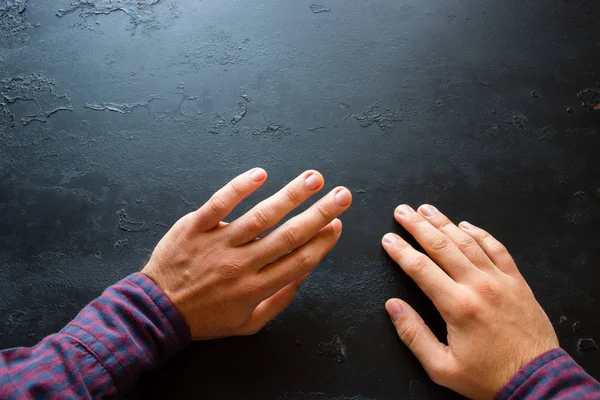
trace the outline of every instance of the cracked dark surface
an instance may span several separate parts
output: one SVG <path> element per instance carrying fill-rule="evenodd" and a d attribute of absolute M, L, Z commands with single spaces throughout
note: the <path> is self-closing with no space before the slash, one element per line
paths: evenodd
<path fill-rule="evenodd" d="M 144 377 L 131 397 L 135 399 L 442 399 L 458 397 L 430 382 L 418 363 L 400 343 L 382 306 L 387 298 L 398 295 L 414 305 L 441 338 L 445 335 L 443 322 L 423 294 L 382 252 L 379 238 L 389 230 L 400 231 L 391 217 L 396 204 L 432 202 L 456 221 L 466 219 L 491 231 L 507 245 L 557 330 L 562 346 L 596 378 L 600 378 L 598 291 L 600 256 L 600 168 L 600 113 L 598 109 L 600 2 L 587 0 L 575 3 L 556 0 L 508 1 L 500 9 L 496 1 L 352 2 L 309 2 L 186 0 L 136 1 L 0 0 L 0 327 L 0 347 L 30 345 L 63 326 L 108 285 L 141 268 L 164 231 L 182 215 L 202 205 L 214 191 L 241 171 L 260 165 L 269 171 L 269 183 L 233 214 L 238 215 L 307 168 L 323 171 L 328 188 L 346 184 L 355 194 L 353 208 L 343 217 L 344 233 L 339 244 L 306 281 L 291 307 L 256 336 L 194 343 L 160 369 Z"/>
<path fill-rule="evenodd" d="M 135 26 L 142 24 L 156 24 L 156 16 L 152 8 L 161 1 L 159 0 L 146 0 L 142 1 L 132 0 L 75 0 L 70 3 L 68 7 L 57 10 L 56 15 L 61 18 L 70 14 L 78 14 L 81 18 L 86 18 L 101 15 L 107 15 L 114 13 L 121 12 L 128 16 L 132 24 Z"/>
<path fill-rule="evenodd" d="M 14 127 L 16 117 L 11 110 L 12 107 L 16 107 L 17 104 L 32 103 L 33 109 L 27 114 L 22 115 L 19 120 L 24 126 L 34 121 L 45 123 L 50 116 L 60 111 L 73 111 L 69 97 L 66 94 L 58 95 L 54 93 L 54 82 L 43 75 L 34 73 L 30 75 L 23 75 L 10 78 L 0 79 L 0 126 Z"/>
<path fill-rule="evenodd" d="M 382 130 L 386 130 L 394 128 L 396 122 L 402 122 L 401 110 L 392 113 L 388 107 L 384 112 L 378 111 L 380 105 L 374 104 L 367 108 L 367 110 L 361 113 L 355 114 L 350 114 L 350 116 L 359 121 L 360 127 L 368 127 L 374 124 L 378 125 Z"/>
<path fill-rule="evenodd" d="M 25 0 L 0 0 L 0 45 L 10 45 L 8 44 L 18 45 L 27 40 L 26 30 L 30 29 L 32 26 L 28 21 L 26 11 L 28 2 Z"/>

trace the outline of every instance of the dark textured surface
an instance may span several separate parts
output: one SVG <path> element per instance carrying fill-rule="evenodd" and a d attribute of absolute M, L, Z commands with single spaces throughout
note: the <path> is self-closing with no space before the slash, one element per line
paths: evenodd
<path fill-rule="evenodd" d="M 397 295 L 412 303 L 443 337 L 443 324 L 423 295 L 386 257 L 380 247 L 380 236 L 395 227 L 391 212 L 397 204 L 432 202 L 457 221 L 465 218 L 490 230 L 508 246 L 560 334 L 561 344 L 596 378 L 600 377 L 600 354 L 593 340 L 600 338 L 597 297 L 600 274 L 600 170 L 598 166 L 600 143 L 600 3 L 596 1 L 531 0 L 527 1 L 326 1 L 225 0 L 82 1 L 0 0 L 0 346 L 30 345 L 65 324 L 103 288 L 142 266 L 157 240 L 179 216 L 203 203 L 213 191 L 244 169 L 260 165 L 270 172 L 269 184 L 235 215 L 309 167 L 321 170 L 329 188 L 342 183 L 355 192 L 354 206 L 343 218 L 345 229 L 339 245 L 307 280 L 293 305 L 258 336 L 194 344 L 140 383 L 134 398 L 362 399 L 447 398 L 452 394 L 430 383 L 417 362 L 399 342 L 382 306 L 386 298 Z"/>

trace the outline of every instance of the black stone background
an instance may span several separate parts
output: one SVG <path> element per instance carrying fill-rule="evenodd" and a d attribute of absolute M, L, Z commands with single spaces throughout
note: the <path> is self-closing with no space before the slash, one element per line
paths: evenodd
<path fill-rule="evenodd" d="M 600 44 L 599 1 L 341 0 L 180 0 L 87 0 L 0 0 L 0 347 L 31 345 L 64 325 L 108 285 L 141 268 L 158 239 L 178 217 L 202 204 L 213 192 L 239 172 L 260 165 L 271 174 L 267 185 L 233 214 L 238 215 L 307 168 L 319 169 L 326 178 L 326 190 L 343 183 L 355 193 L 354 206 L 343 216 L 344 233 L 338 246 L 309 277 L 293 305 L 257 336 L 191 344 L 159 370 L 143 378 L 132 398 L 279 399 L 373 399 L 450 398 L 454 395 L 430 382 L 416 360 L 399 342 L 382 306 L 387 297 L 400 296 L 414 305 L 442 338 L 445 326 L 427 299 L 381 250 L 380 237 L 389 230 L 399 231 L 391 215 L 396 204 L 432 202 L 456 221 L 466 219 L 491 231 L 508 246 L 558 331 L 562 346 L 596 378 L 600 378 L 600 351 L 578 351 L 580 338 L 600 339 L 598 312 L 600 175 L 598 164 L 600 137 Z"/>

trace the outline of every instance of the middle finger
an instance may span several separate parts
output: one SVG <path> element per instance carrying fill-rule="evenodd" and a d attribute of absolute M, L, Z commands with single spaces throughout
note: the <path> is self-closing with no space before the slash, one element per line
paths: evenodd
<path fill-rule="evenodd" d="M 492 271 L 495 269 L 493 263 L 480 246 L 473 238 L 454 224 L 442 213 L 435 207 L 428 204 L 424 204 L 416 211 L 422 215 L 435 227 L 448 236 L 475 266 L 484 271 Z"/>
<path fill-rule="evenodd" d="M 290 219 L 281 226 L 260 240 L 249 245 L 254 247 L 256 253 L 260 258 L 260 262 L 264 265 L 268 264 L 276 260 L 308 242 L 326 226 L 350 207 L 352 200 L 352 196 L 349 190 L 343 187 L 338 187 L 326 195 L 304 212 Z"/>
<path fill-rule="evenodd" d="M 456 281 L 464 281 L 469 276 L 477 272 L 478 270 L 465 255 L 461 252 L 453 241 L 447 236 L 435 227 L 420 214 L 416 212 L 410 207 L 406 205 L 402 205 L 397 207 L 394 213 L 395 218 L 417 241 L 429 255 L 433 261 L 441 267 L 450 277 Z"/>
<path fill-rule="evenodd" d="M 286 215 L 322 188 L 324 183 L 322 175 L 316 171 L 311 170 L 305 172 L 288 184 L 274 195 L 262 201 L 241 217 L 229 224 L 227 228 L 229 231 L 228 235 L 231 239 L 231 243 L 235 246 L 239 246 L 252 241 L 257 237 L 274 226 Z"/>

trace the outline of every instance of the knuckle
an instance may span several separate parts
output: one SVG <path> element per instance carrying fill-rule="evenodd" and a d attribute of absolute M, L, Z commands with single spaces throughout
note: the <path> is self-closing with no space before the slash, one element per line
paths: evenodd
<path fill-rule="evenodd" d="M 457 318 L 463 321 L 467 320 L 468 321 L 476 319 L 479 312 L 479 307 L 473 297 L 466 295 L 456 300 L 456 303 L 454 309 L 456 310 Z"/>
<path fill-rule="evenodd" d="M 451 242 L 447 237 L 440 235 L 432 235 L 426 239 L 427 246 L 427 250 L 437 253 L 446 252 L 451 246 Z"/>
<path fill-rule="evenodd" d="M 504 245 L 495 239 L 490 236 L 489 243 L 489 248 L 490 252 L 497 254 L 501 254 L 508 253 L 508 251 Z"/>
<path fill-rule="evenodd" d="M 285 190 L 284 191 L 284 195 L 288 202 L 294 205 L 298 205 L 302 202 L 299 195 L 295 190 L 291 189 L 287 189 Z"/>
<path fill-rule="evenodd" d="M 312 251 L 311 251 L 304 250 L 299 252 L 297 256 L 297 268 L 302 271 L 306 270 L 307 267 L 311 267 L 317 264 L 318 264 L 319 260 L 318 259 Z"/>
<path fill-rule="evenodd" d="M 323 222 L 323 223 L 327 223 L 333 219 L 333 216 L 331 212 L 322 204 L 316 204 L 315 207 L 317 213 L 319 217 Z"/>
<path fill-rule="evenodd" d="M 242 199 L 245 195 L 243 188 L 239 183 L 235 181 L 231 181 L 229 184 L 229 186 L 234 195 L 238 198 L 236 199 Z"/>
<path fill-rule="evenodd" d="M 478 294 L 488 303 L 497 304 L 500 298 L 500 291 L 492 284 L 488 282 L 481 282 L 476 284 L 475 289 Z"/>
<path fill-rule="evenodd" d="M 477 237 L 478 236 L 480 241 L 483 242 L 489 242 L 490 240 L 494 240 L 493 236 L 491 234 L 484 230 L 479 229 L 477 233 Z"/>
<path fill-rule="evenodd" d="M 264 229 L 270 225 L 270 213 L 266 207 L 260 207 L 255 210 L 252 214 L 251 219 L 249 223 L 249 229 L 253 231 Z"/>
<path fill-rule="evenodd" d="M 419 328 L 412 324 L 406 324 L 398 327 L 398 334 L 402 342 L 410 349 L 414 348 L 415 341 L 417 337 L 419 332 Z"/>
<path fill-rule="evenodd" d="M 181 236 L 185 236 L 190 229 L 193 223 L 193 212 L 182 217 L 172 226 L 171 231 L 174 233 L 179 237 Z"/>
<path fill-rule="evenodd" d="M 438 224 L 437 225 L 438 229 L 443 230 L 447 229 L 448 228 L 453 224 L 451 222 L 447 217 L 443 216 L 445 217 L 440 217 L 440 220 Z"/>
<path fill-rule="evenodd" d="M 234 280 L 239 278 L 241 274 L 242 268 L 241 263 L 236 260 L 230 260 L 223 263 L 218 269 L 218 273 L 221 278 L 225 280 Z"/>
<path fill-rule="evenodd" d="M 416 254 L 411 261 L 408 266 L 414 273 L 418 274 L 423 272 L 427 267 L 429 263 L 429 260 L 425 255 L 421 254 Z"/>
<path fill-rule="evenodd" d="M 237 286 L 237 292 L 239 297 L 243 300 L 252 300 L 256 297 L 259 290 L 258 286 L 254 284 L 254 283 L 250 281 L 246 281 Z"/>
<path fill-rule="evenodd" d="M 208 204 L 210 211 L 214 214 L 220 214 L 226 210 L 227 206 L 223 198 L 219 195 L 215 195 L 209 200 Z"/>
<path fill-rule="evenodd" d="M 457 247 L 462 250 L 465 251 L 472 252 L 472 251 L 477 249 L 478 245 L 475 241 L 475 240 L 470 237 L 465 237 L 457 240 Z"/>
<path fill-rule="evenodd" d="M 282 241 L 285 246 L 294 248 L 303 241 L 304 235 L 303 229 L 297 225 L 290 225 L 283 230 L 282 237 Z"/>

